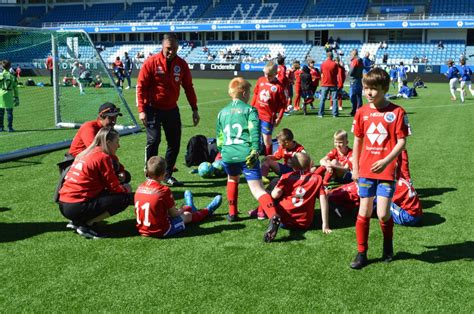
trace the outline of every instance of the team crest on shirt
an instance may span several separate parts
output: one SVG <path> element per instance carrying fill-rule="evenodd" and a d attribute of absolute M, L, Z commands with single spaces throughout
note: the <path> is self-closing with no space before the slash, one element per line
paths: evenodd
<path fill-rule="evenodd" d="M 277 91 L 277 87 L 275 86 L 271 86 L 271 88 L 270 88 L 272 92 L 276 92 Z"/>
<path fill-rule="evenodd" d="M 160 66 L 158 66 L 157 69 L 157 74 L 164 74 L 164 71 L 162 67 Z"/>
<path fill-rule="evenodd" d="M 174 72 L 175 74 L 179 74 L 181 71 L 181 70 L 180 66 L 176 65 L 174 68 Z"/>
<path fill-rule="evenodd" d="M 384 116 L 384 120 L 388 123 L 392 123 L 396 119 L 396 115 L 392 112 L 386 112 Z"/>

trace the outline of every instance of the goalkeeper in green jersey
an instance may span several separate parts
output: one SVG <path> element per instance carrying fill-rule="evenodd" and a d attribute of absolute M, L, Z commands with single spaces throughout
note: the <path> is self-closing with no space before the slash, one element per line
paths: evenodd
<path fill-rule="evenodd" d="M 4 118 L 5 110 L 7 114 L 8 131 L 13 133 L 13 108 L 19 105 L 17 82 L 16 76 L 10 73 L 11 63 L 7 60 L 3 60 L 1 63 L 3 70 L 0 74 L 0 132 L 4 131 Z"/>
<path fill-rule="evenodd" d="M 265 190 L 262 183 L 258 154 L 260 139 L 260 128 L 257 110 L 253 107 L 247 104 L 251 95 L 250 88 L 250 83 L 241 77 L 237 77 L 230 81 L 228 93 L 233 100 L 219 112 L 216 125 L 217 143 L 218 149 L 222 155 L 223 167 L 228 175 L 227 188 L 227 195 L 229 207 L 229 213 L 227 217 L 230 222 L 237 220 L 238 216 L 237 200 L 238 196 L 238 186 L 240 174 L 243 172 L 252 194 L 258 201 L 260 205 L 270 219 L 269 227 L 265 233 L 264 238 L 265 242 L 271 242 L 275 237 L 280 225 L 280 218 L 276 213 L 272 198 Z"/>

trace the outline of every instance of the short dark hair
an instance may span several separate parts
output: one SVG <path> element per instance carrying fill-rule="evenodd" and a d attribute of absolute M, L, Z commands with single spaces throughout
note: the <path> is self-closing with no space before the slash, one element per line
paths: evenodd
<path fill-rule="evenodd" d="M 390 77 L 388 73 L 384 70 L 380 68 L 374 68 L 364 75 L 363 79 L 362 80 L 363 85 L 370 87 L 382 87 L 386 92 L 389 88 L 390 84 Z"/>
<path fill-rule="evenodd" d="M 278 140 L 285 141 L 292 141 L 294 138 L 294 136 L 291 130 L 287 128 L 284 128 L 278 133 L 277 138 Z"/>
<path fill-rule="evenodd" d="M 178 41 L 178 37 L 177 37 L 176 33 L 170 32 L 169 33 L 165 33 L 163 37 L 163 40 L 165 40 Z"/>

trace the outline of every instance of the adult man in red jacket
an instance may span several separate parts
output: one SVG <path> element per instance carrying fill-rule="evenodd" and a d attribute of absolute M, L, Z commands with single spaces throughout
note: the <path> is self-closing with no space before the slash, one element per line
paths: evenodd
<path fill-rule="evenodd" d="M 170 33 L 164 35 L 161 52 L 150 57 L 145 61 L 138 76 L 136 94 L 139 118 L 147 129 L 146 160 L 158 154 L 158 148 L 161 141 L 161 127 L 163 127 L 167 142 L 167 149 L 165 157 L 167 165 L 165 177 L 165 182 L 172 186 L 183 186 L 182 182 L 177 181 L 172 175 L 172 171 L 179 153 L 181 137 L 181 122 L 179 110 L 177 103 L 180 91 L 180 85 L 184 88 L 187 99 L 193 111 L 192 117 L 194 126 L 198 124 L 200 119 L 197 106 L 197 98 L 193 86 L 191 73 L 185 60 L 177 56 L 178 42 L 176 34 Z"/>
<path fill-rule="evenodd" d="M 326 60 L 321 65 L 321 97 L 318 115 L 321 119 L 324 115 L 324 106 L 327 95 L 330 93 L 332 102 L 332 111 L 333 117 L 338 117 L 339 115 L 337 103 L 337 80 L 338 68 L 337 64 L 333 60 L 333 53 L 328 51 Z"/>

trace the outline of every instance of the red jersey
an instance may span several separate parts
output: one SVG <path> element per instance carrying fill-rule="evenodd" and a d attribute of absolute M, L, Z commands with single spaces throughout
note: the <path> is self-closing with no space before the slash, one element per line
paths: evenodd
<path fill-rule="evenodd" d="M 317 88 L 321 79 L 321 75 L 319 71 L 315 68 L 310 68 L 310 72 L 312 79 L 314 88 Z"/>
<path fill-rule="evenodd" d="M 346 79 L 346 73 L 345 68 L 341 65 L 338 64 L 337 84 L 338 89 L 342 89 L 345 81 Z"/>
<path fill-rule="evenodd" d="M 334 160 L 335 159 L 344 167 L 352 170 L 352 149 L 348 147 L 348 151 L 345 155 L 341 153 L 335 148 L 333 148 L 327 155 L 327 156 L 330 160 Z"/>
<path fill-rule="evenodd" d="M 85 150 L 89 145 L 91 145 L 96 135 L 103 126 L 102 125 L 99 120 L 89 121 L 84 123 L 79 129 L 72 141 L 70 148 L 68 152 L 71 155 L 75 157 L 81 152 Z"/>
<path fill-rule="evenodd" d="M 395 193 L 391 201 L 403 209 L 407 212 L 412 216 L 421 216 L 423 212 L 422 211 L 422 206 L 416 191 L 411 183 L 403 179 L 399 179 L 396 184 Z"/>
<path fill-rule="evenodd" d="M 401 178 L 406 180 L 410 182 L 411 178 L 409 167 L 409 163 L 407 151 L 405 148 L 399 155 L 398 157 L 397 164 L 398 164 L 397 175 Z"/>
<path fill-rule="evenodd" d="M 301 90 L 301 80 L 300 76 L 302 72 L 302 71 L 303 70 L 299 69 L 295 71 L 294 72 L 295 82 L 295 86 L 297 91 L 300 90 Z"/>
<path fill-rule="evenodd" d="M 398 139 L 404 138 L 408 136 L 408 122 L 404 109 L 392 103 L 390 103 L 382 109 L 372 108 L 368 104 L 363 106 L 357 111 L 353 122 L 352 131 L 355 136 L 362 139 L 361 153 L 359 157 L 359 173 L 360 177 L 372 179 L 396 181 L 396 176 L 397 161 L 396 157 L 381 173 L 374 173 L 370 170 L 374 162 L 383 159 L 393 150 L 397 143 Z"/>
<path fill-rule="evenodd" d="M 351 210 L 359 207 L 360 200 L 358 192 L 358 188 L 357 183 L 353 181 L 353 182 L 346 184 L 331 190 L 328 193 L 328 202 L 336 206 L 337 207 L 341 207 L 348 210 Z"/>
<path fill-rule="evenodd" d="M 286 67 L 285 65 L 278 65 L 277 74 L 277 78 L 283 87 L 286 89 L 289 84 L 289 80 L 287 76 L 287 72 Z"/>
<path fill-rule="evenodd" d="M 314 217 L 314 210 L 316 198 L 325 194 L 321 176 L 314 173 L 306 172 L 294 171 L 283 175 L 278 182 L 276 188 L 283 190 L 282 198 L 279 201 L 277 205 L 278 212 L 281 216 L 282 222 L 285 226 L 292 228 L 301 228 L 305 229 L 309 228 L 313 221 Z"/>
<path fill-rule="evenodd" d="M 322 63 L 321 66 L 321 71 L 322 75 L 321 84 L 322 87 L 326 87 L 337 86 L 338 65 L 332 60 L 328 59 Z"/>
<path fill-rule="evenodd" d="M 135 193 L 134 202 L 135 204 L 136 226 L 140 234 L 144 236 L 149 236 L 160 237 L 164 236 L 171 226 L 170 221 L 170 217 L 167 210 L 175 206 L 175 202 L 173 196 L 169 187 L 162 185 L 159 181 L 148 179 L 139 186 Z"/>
<path fill-rule="evenodd" d="M 294 141 L 295 145 L 291 150 L 284 149 L 281 145 L 280 147 L 279 145 L 277 150 L 273 155 L 273 157 L 277 160 L 285 159 L 284 160 L 284 164 L 287 165 L 290 158 L 294 156 L 295 153 L 300 152 L 304 152 L 304 147 L 300 144 Z"/>
<path fill-rule="evenodd" d="M 257 82 L 255 86 L 254 93 L 251 105 L 257 109 L 258 113 L 259 119 L 266 122 L 272 123 L 275 121 L 275 117 L 278 113 L 278 117 L 282 117 L 284 111 L 286 106 L 286 97 L 284 89 L 280 82 L 277 80 L 273 82 L 268 82 L 267 77 L 260 77 Z"/>
<path fill-rule="evenodd" d="M 110 193 L 127 193 L 127 190 L 120 183 L 114 169 L 112 156 L 103 152 L 100 147 L 97 147 L 88 154 L 80 158 L 75 160 L 65 177 L 64 185 L 59 192 L 60 196 L 59 200 L 62 202 L 73 203 L 85 202 L 98 197 L 102 192 L 106 190 Z"/>
<path fill-rule="evenodd" d="M 124 66 L 121 60 L 115 60 L 114 63 L 114 67 L 117 68 L 124 68 Z"/>
<path fill-rule="evenodd" d="M 169 110 L 177 107 L 177 103 L 180 93 L 180 85 L 184 88 L 187 99 L 193 110 L 197 110 L 197 99 L 193 85 L 191 73 L 185 60 L 176 55 L 172 60 L 169 67 L 165 57 L 162 52 L 152 56 L 145 60 L 139 73 L 136 90 L 136 97 L 138 112 L 144 112 L 145 106 L 151 106 L 155 108 Z"/>
<path fill-rule="evenodd" d="M 294 85 L 295 83 L 295 70 L 294 70 L 291 68 L 287 70 L 286 77 L 287 75 L 289 85 Z"/>
<path fill-rule="evenodd" d="M 49 56 L 46 61 L 46 66 L 48 70 L 53 70 L 53 60 L 52 56 Z"/>

